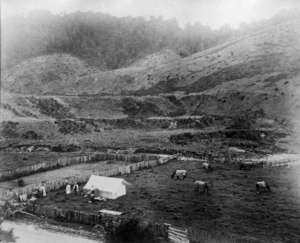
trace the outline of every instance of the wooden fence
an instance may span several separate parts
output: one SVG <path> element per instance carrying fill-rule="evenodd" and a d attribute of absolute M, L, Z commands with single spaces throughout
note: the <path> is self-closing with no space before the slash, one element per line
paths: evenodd
<path fill-rule="evenodd" d="M 106 171 L 100 171 L 97 175 L 104 176 L 113 176 L 127 174 L 134 172 L 132 171 L 140 170 L 146 168 L 155 167 L 161 164 L 163 164 L 175 158 L 176 156 L 165 156 L 155 160 L 143 161 L 134 163 L 129 165 Z M 31 194 L 35 187 L 40 187 L 41 183 L 37 185 L 35 184 L 28 185 L 24 187 L 14 189 L 5 191 L 0 193 L 0 199 L 5 200 L 25 194 Z M 60 180 L 49 181 L 45 182 L 47 191 L 51 190 L 55 190 L 60 188 L 66 185 L 66 179 L 58 179 Z M 72 177 L 67 181 L 73 185 L 75 182 L 79 183 L 83 183 L 89 180 L 90 175 L 85 175 L 83 176 L 76 177 Z M 110 154 L 108 156 L 104 156 L 106 160 L 116 158 Z M 141 156 L 140 158 L 152 158 L 154 157 L 148 156 Z M 130 157 L 125 157 L 128 158 Z"/>
<path fill-rule="evenodd" d="M 156 236 L 163 237 L 174 243 L 202 242 L 225 243 L 236 243 L 240 242 L 251 243 L 255 242 L 255 240 L 247 239 L 234 236 L 225 236 L 220 234 L 198 229 L 197 230 L 190 227 L 188 228 L 181 228 L 175 227 L 170 224 L 163 223 L 159 223 L 148 221 L 141 221 L 142 227 L 150 227 L 153 231 Z M 47 206 L 38 205 L 34 203 L 27 203 L 25 209 L 29 213 L 40 215 L 60 221 L 64 221 L 83 224 L 88 225 L 96 225 L 98 224 L 103 225 L 108 222 L 112 222 L 119 223 L 123 220 L 128 220 L 128 216 L 103 216 L 98 214 L 79 211 L 75 210 L 71 210 L 63 209 L 51 205 Z"/>
<path fill-rule="evenodd" d="M 11 179 L 15 179 L 19 177 L 22 177 L 36 173 L 49 170 L 56 169 L 62 167 L 74 165 L 82 163 L 111 160 L 122 161 L 135 162 L 152 160 L 157 159 L 157 156 L 145 154 L 137 155 L 116 154 L 114 153 L 95 153 L 92 155 L 80 156 L 72 158 L 60 158 L 55 161 L 51 162 L 46 162 L 28 166 L 21 167 L 14 170 L 7 171 L 0 173 L 0 181 L 8 180 Z"/>
<path fill-rule="evenodd" d="M 169 226 L 168 231 L 168 238 L 171 242 L 176 243 L 188 243 L 191 241 L 188 238 L 188 234 L 187 236 L 188 230 L 186 229 L 181 229 L 177 227 L 175 227 Z"/>
<path fill-rule="evenodd" d="M 225 235 L 226 234 L 221 234 L 217 232 L 202 230 L 196 229 L 189 227 L 187 229 L 187 237 L 190 241 L 192 243 L 241 243 L 239 242 L 248 243 L 253 243 L 260 242 L 257 238 L 253 237 L 247 237 L 243 236 L 233 235 L 229 233 Z"/>
<path fill-rule="evenodd" d="M 276 154 L 274 155 L 270 155 L 263 159 L 263 166 L 264 168 L 273 167 L 286 167 L 299 166 L 300 164 L 300 155 L 294 154 Z"/>

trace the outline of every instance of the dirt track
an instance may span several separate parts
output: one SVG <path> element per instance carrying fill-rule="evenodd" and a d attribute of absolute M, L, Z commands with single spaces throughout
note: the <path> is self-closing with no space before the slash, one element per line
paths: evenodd
<path fill-rule="evenodd" d="M 268 169 L 258 168 L 246 171 L 237 170 L 233 165 L 214 165 L 214 171 L 210 173 L 204 173 L 199 162 L 190 162 L 176 161 L 151 169 L 139 171 L 123 177 L 133 185 L 128 188 L 127 195 L 115 200 L 90 204 L 87 197 L 72 195 L 68 197 L 63 193 L 52 193 L 46 198 L 37 201 L 41 204 L 53 203 L 60 207 L 95 212 L 103 208 L 121 211 L 127 214 L 179 226 L 191 226 L 199 229 L 212 230 L 219 233 L 234 234 L 245 237 L 262 240 L 264 242 L 272 241 L 289 242 L 300 242 L 300 211 L 299 207 L 300 199 L 300 168 L 272 168 Z M 209 195 L 196 193 L 193 190 L 193 179 L 202 180 L 209 182 L 211 190 Z M 188 177 L 185 181 L 179 180 L 171 180 L 170 175 L 175 168 L 183 168 L 188 170 Z M 270 184 L 272 192 L 258 195 L 255 188 L 255 182 L 265 180 Z"/>

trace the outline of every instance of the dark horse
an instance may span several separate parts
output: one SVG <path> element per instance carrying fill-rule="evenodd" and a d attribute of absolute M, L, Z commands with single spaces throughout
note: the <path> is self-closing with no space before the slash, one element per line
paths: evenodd
<path fill-rule="evenodd" d="M 171 176 L 172 180 L 176 174 L 177 179 L 179 179 L 179 176 L 182 176 L 182 180 L 184 180 L 187 176 L 187 171 L 185 170 L 175 170 Z"/>
<path fill-rule="evenodd" d="M 253 166 L 254 168 L 254 164 L 251 162 L 241 162 L 240 165 L 240 170 L 244 170 L 242 169 L 247 170 L 245 169 L 250 170 Z"/>

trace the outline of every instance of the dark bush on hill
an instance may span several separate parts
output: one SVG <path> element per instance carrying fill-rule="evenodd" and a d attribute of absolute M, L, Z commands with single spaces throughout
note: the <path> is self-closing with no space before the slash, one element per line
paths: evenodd
<path fill-rule="evenodd" d="M 182 102 L 181 104 L 180 100 L 177 99 L 176 96 L 172 95 L 168 96 L 166 96 L 167 99 L 175 105 L 178 106 L 182 106 Z"/>
<path fill-rule="evenodd" d="M 143 117 L 158 116 L 163 115 L 162 111 L 154 104 L 149 102 L 144 102 L 138 101 L 132 98 L 124 98 L 122 101 L 122 108 L 124 109 L 124 113 L 128 115 L 128 116 L 132 118 L 135 117 Z"/>
<path fill-rule="evenodd" d="M 54 99 L 53 98 L 45 99 L 39 99 L 32 96 L 32 97 L 29 98 L 29 101 L 33 104 L 39 109 L 42 114 L 55 118 L 60 119 L 68 118 L 72 118 L 75 116 L 74 115 L 70 113 L 69 108 L 64 106 Z"/>
<path fill-rule="evenodd" d="M 27 131 L 22 134 L 22 138 L 25 139 L 34 139 L 36 140 L 44 138 L 40 135 L 38 135 L 35 131 L 29 130 L 31 131 Z"/>
<path fill-rule="evenodd" d="M 200 121 L 202 123 L 207 126 L 209 126 L 213 124 L 214 120 L 214 118 L 210 116 L 205 116 L 201 118 Z"/>
<path fill-rule="evenodd" d="M 248 140 L 256 142 L 260 142 L 262 140 L 259 131 L 251 130 L 229 130 L 231 131 L 226 131 L 224 132 L 227 138 L 231 138 L 238 139 Z"/>
<path fill-rule="evenodd" d="M 251 119 L 248 117 L 242 117 L 238 116 L 240 117 L 235 117 L 233 120 L 233 124 L 226 128 L 227 129 L 250 129 L 252 128 Z"/>
<path fill-rule="evenodd" d="M 171 154 L 171 155 L 179 153 L 178 152 L 178 150 L 172 149 L 163 149 L 157 148 L 148 147 L 144 148 L 137 148 L 134 152 L 134 154 L 144 153 L 155 154 Z"/>
<path fill-rule="evenodd" d="M 111 243 L 128 243 L 126 242 L 135 243 L 153 243 L 158 242 L 155 238 L 154 234 L 150 227 L 141 227 L 140 220 L 135 218 L 134 218 L 121 222 L 121 223 L 107 234 L 106 237 L 107 241 Z"/>
<path fill-rule="evenodd" d="M 80 147 L 78 145 L 74 144 L 69 144 L 65 145 L 59 144 L 54 146 L 53 146 L 51 150 L 51 151 L 56 152 L 72 152 L 79 151 L 80 149 Z"/>
<path fill-rule="evenodd" d="M 110 125 L 117 129 L 121 129 L 132 128 L 138 129 L 145 128 L 145 124 L 142 121 L 136 120 L 129 118 L 122 118 L 124 119 L 119 119 L 111 121 Z"/>
<path fill-rule="evenodd" d="M 10 138 L 14 138 L 18 137 L 17 126 L 20 124 L 17 122 L 7 121 L 3 121 L 1 125 L 1 134 L 3 137 Z"/>
<path fill-rule="evenodd" d="M 17 182 L 18 186 L 20 187 L 24 187 L 26 185 L 23 179 L 19 179 Z"/>
<path fill-rule="evenodd" d="M 63 133 L 64 134 L 81 133 L 85 133 L 90 131 L 88 130 L 85 122 L 83 121 L 84 122 L 69 120 L 58 120 L 55 122 L 59 127 L 59 132 Z"/>

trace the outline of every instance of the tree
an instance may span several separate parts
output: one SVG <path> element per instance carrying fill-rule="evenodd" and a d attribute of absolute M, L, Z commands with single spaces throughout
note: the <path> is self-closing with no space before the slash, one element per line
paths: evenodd
<path fill-rule="evenodd" d="M 141 226 L 141 222 L 140 220 L 135 218 L 130 219 L 122 222 L 117 226 L 110 230 L 108 234 L 106 235 L 106 239 L 111 243 L 128 243 L 126 242 L 135 243 L 154 243 L 158 241 L 155 239 L 153 231 L 151 230 L 149 226 L 143 227 Z"/>

